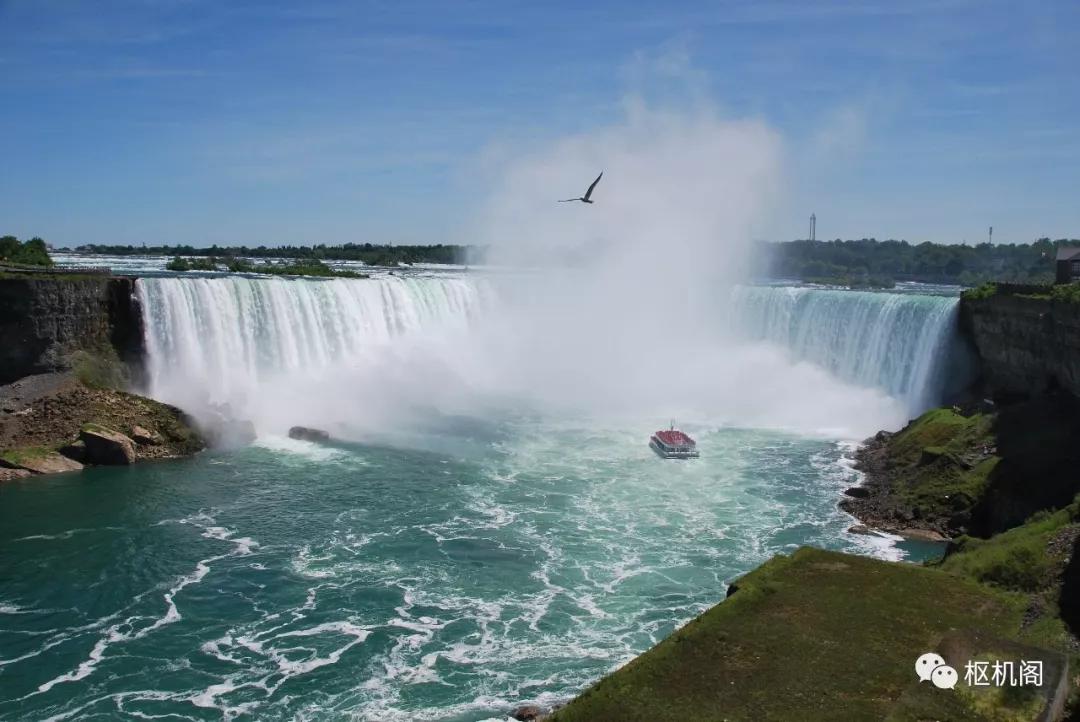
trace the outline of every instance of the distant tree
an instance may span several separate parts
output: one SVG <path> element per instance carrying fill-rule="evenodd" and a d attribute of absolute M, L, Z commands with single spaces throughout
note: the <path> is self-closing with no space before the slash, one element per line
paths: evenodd
<path fill-rule="evenodd" d="M 0 260 L 11 260 L 16 253 L 20 250 L 21 245 L 15 236 L 5 235 L 0 238 Z"/>
<path fill-rule="evenodd" d="M 3 236 L 0 240 L 0 260 L 5 260 L 11 263 L 49 267 L 53 265 L 53 261 L 49 255 L 47 245 L 41 238 L 35 237 L 21 244 L 15 236 Z"/>

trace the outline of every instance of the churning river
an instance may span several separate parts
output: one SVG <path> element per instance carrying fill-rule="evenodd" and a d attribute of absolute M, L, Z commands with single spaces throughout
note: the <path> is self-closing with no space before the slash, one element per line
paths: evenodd
<path fill-rule="evenodd" d="M 88 471 L 0 485 L 0 717 L 7 719 L 231 719 L 500 720 L 514 704 L 565 700 L 723 598 L 727 583 L 771 556 L 806 544 L 895 558 L 926 551 L 881 537 L 846 534 L 852 521 L 836 507 L 840 491 L 858 480 L 847 460 L 855 434 L 746 428 L 723 414 L 678 419 L 703 451 L 694 462 L 661 461 L 646 445 L 650 433 L 668 421 L 653 414 L 597 414 L 502 403 L 482 414 L 430 411 L 410 396 L 412 412 L 398 416 L 359 379 L 321 372 L 352 358 L 408 384 L 365 357 L 434 328 L 449 336 L 490 303 L 489 291 L 464 274 L 419 274 L 362 281 L 159 277 L 138 281 L 147 333 L 148 392 L 167 400 L 222 404 L 257 421 L 258 439 L 246 447 L 205 452 L 187 460 Z M 746 343 L 776 347 L 794 368 L 809 365 L 854 388 L 872 390 L 911 415 L 935 400 L 943 373 L 936 361 L 951 337 L 956 299 L 945 296 L 749 286 L 732 292 L 733 318 Z M 290 411 L 298 423 L 324 421 L 343 441 L 320 445 L 286 438 Z M 328 377 L 339 396 L 306 407 L 300 400 L 324 394 Z M 367 399 L 374 408 L 350 418 L 342 411 Z M 265 396 L 287 389 L 270 410 Z"/>

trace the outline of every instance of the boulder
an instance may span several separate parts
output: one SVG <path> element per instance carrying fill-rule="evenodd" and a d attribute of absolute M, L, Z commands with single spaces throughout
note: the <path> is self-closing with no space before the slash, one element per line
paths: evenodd
<path fill-rule="evenodd" d="M 31 476 L 33 473 L 25 469 L 5 468 L 0 468 L 0 482 L 15 480 Z"/>
<path fill-rule="evenodd" d="M 539 706 L 533 705 L 524 705 L 514 709 L 511 713 L 511 717 L 520 722 L 535 722 L 542 719 L 545 715 L 543 710 Z"/>
<path fill-rule="evenodd" d="M 236 448 L 248 445 L 256 439 L 256 433 L 254 425 L 250 420 L 243 420 L 234 417 L 228 405 L 211 406 L 199 419 L 199 430 L 210 446 L 218 448 Z"/>
<path fill-rule="evenodd" d="M 861 524 L 857 524 L 848 528 L 847 531 L 848 533 L 853 534 L 868 535 L 872 533 L 868 526 Z"/>
<path fill-rule="evenodd" d="M 4 459 L 0 460 L 0 464 L 11 469 L 20 470 L 35 474 L 45 474 L 60 473 L 81 470 L 84 465 L 76 461 L 68 458 L 55 451 L 47 450 L 35 450 L 33 451 L 23 451 L 9 452 Z"/>
<path fill-rule="evenodd" d="M 288 436 L 293 439 L 304 440 L 316 442 L 321 442 L 330 441 L 330 434 L 324 430 L 299 426 L 294 426 L 289 429 Z"/>
<path fill-rule="evenodd" d="M 117 431 L 94 425 L 83 429 L 80 433 L 80 438 L 84 443 L 86 448 L 85 457 L 87 463 L 102 465 L 128 465 L 134 463 L 137 458 L 133 441 L 127 436 Z"/>
<path fill-rule="evenodd" d="M 131 437 L 137 444 L 144 445 L 156 445 L 161 443 L 162 439 L 161 435 L 155 431 L 139 425 L 133 425 L 131 429 Z"/>
<path fill-rule="evenodd" d="M 868 498 L 870 495 L 870 491 L 866 487 L 858 486 L 847 488 L 844 492 L 845 495 L 854 498 Z"/>
<path fill-rule="evenodd" d="M 86 447 L 83 441 L 79 440 L 66 445 L 58 449 L 59 453 L 68 458 L 81 463 L 85 462 L 86 456 Z"/>

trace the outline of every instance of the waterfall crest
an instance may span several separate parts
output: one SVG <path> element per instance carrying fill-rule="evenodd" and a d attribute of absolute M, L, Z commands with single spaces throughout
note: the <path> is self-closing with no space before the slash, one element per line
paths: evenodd
<path fill-rule="evenodd" d="M 232 276 L 213 278 L 142 278 L 137 284 L 138 298 L 143 309 L 149 390 L 156 397 L 179 402 L 178 393 L 195 384 L 209 401 L 225 401 L 238 389 L 255 389 L 259 381 L 301 370 L 313 372 L 333 364 L 346 363 L 394 340 L 421 331 L 428 332 L 465 325 L 481 301 L 483 290 L 479 284 L 460 278 L 383 276 L 379 278 L 319 280 Z"/>
<path fill-rule="evenodd" d="M 794 361 L 807 361 L 823 368 L 841 380 L 861 386 L 879 388 L 903 402 L 912 416 L 940 402 L 955 336 L 958 298 L 946 296 L 790 287 L 742 286 L 733 291 L 733 323 L 738 332 L 747 339 L 772 342 L 785 348 Z"/>

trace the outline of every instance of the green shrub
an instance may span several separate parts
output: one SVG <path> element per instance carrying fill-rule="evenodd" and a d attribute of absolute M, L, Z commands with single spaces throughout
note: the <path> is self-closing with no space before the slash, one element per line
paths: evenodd
<path fill-rule="evenodd" d="M 126 369 L 112 347 L 105 347 L 94 351 L 81 350 L 74 352 L 70 358 L 72 368 L 77 379 L 87 387 L 99 389 L 122 389 L 128 381 Z"/>
<path fill-rule="evenodd" d="M 1065 303 L 1080 304 L 1080 283 L 1071 283 L 1067 284 L 1061 284 L 1053 286 L 1050 295 L 1052 300 Z"/>
<path fill-rule="evenodd" d="M 980 300 L 989 298 L 996 294 L 998 289 L 996 283 L 990 282 L 986 282 L 975 288 L 969 289 L 963 292 L 962 297 L 969 300 Z"/>
<path fill-rule="evenodd" d="M 0 238 L 0 260 L 15 264 L 50 267 L 54 264 L 49 255 L 47 245 L 41 238 L 35 237 L 21 244 L 16 237 L 8 235 Z"/>

